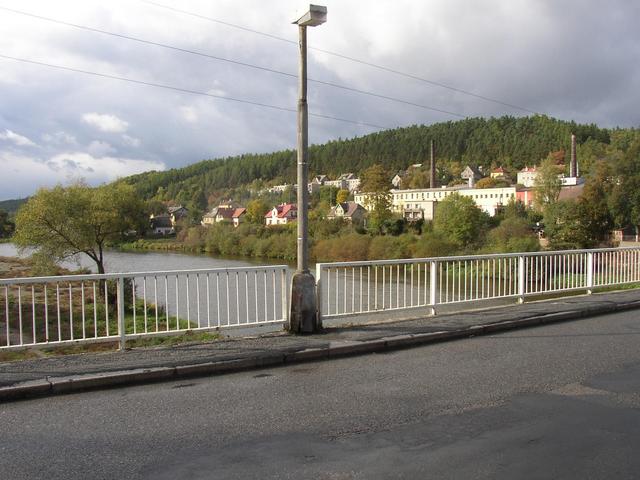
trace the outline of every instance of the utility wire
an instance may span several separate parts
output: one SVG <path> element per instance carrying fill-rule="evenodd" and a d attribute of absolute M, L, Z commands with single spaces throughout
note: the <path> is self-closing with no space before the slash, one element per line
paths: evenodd
<path fill-rule="evenodd" d="M 293 78 L 297 78 L 296 74 L 291 73 L 227 58 L 213 55 L 198 51 L 183 48 L 171 45 L 113 32 L 64 21 L 2 6 L 0 6 L 0 10 L 74 28 L 128 40 L 194 55 L 245 67 L 260 70 Z M 363 90 L 331 82 L 308 78 L 308 81 L 360 94 L 396 102 L 461 118 L 466 118 L 466 115 L 441 109 L 394 97 Z"/>
<path fill-rule="evenodd" d="M 134 79 L 108 74 L 90 71 L 28 59 L 5 55 L 0 53 L 0 58 L 30 64 L 41 66 L 99 77 L 159 88 L 186 93 L 251 105 L 283 111 L 297 113 L 297 110 L 285 107 L 220 95 L 169 85 Z M 385 130 L 391 128 L 370 123 L 342 118 L 324 114 L 316 113 L 309 113 L 310 116 L 338 121 L 357 125 L 370 127 L 379 130 Z"/>
<path fill-rule="evenodd" d="M 412 74 L 343 54 L 323 49 L 317 47 L 309 46 L 308 48 L 314 50 L 333 56 L 391 73 L 455 92 L 522 111 L 533 114 L 540 114 L 537 112 L 521 106 L 459 88 Z M 193 12 L 184 10 L 149 0 L 139 0 L 140 2 L 189 16 L 205 20 L 259 35 L 292 44 L 297 44 L 297 42 L 286 38 L 260 31 Z"/>

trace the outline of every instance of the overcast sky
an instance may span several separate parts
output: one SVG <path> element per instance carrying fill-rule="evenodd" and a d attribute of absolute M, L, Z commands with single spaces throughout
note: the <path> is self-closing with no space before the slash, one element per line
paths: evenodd
<path fill-rule="evenodd" d="M 328 23 L 309 30 L 309 46 L 349 56 L 551 116 L 612 127 L 640 126 L 640 2 L 629 0 L 483 0 L 471 2 L 467 0 L 327 0 Z M 95 185 L 134 173 L 178 167 L 202 160 L 250 152 L 268 152 L 295 146 L 295 114 L 216 98 L 140 85 L 0 58 L 0 200 L 31 195 L 37 188 L 82 178 Z M 297 87 L 295 78 L 57 24 L 0 9 L 0 55 L 8 56 L 292 109 L 296 108 Z M 170 10 L 137 0 L 83 1 L 0 0 L 0 6 L 293 74 L 297 71 L 297 45 Z M 312 49 L 309 53 L 309 77 L 467 116 L 523 115 L 527 112 L 384 71 Z M 313 83 L 309 84 L 310 112 L 389 128 L 460 119 L 453 115 Z M 179 2 L 153 1 L 295 41 L 298 29 L 290 22 L 309 5 L 296 0 L 187 0 Z M 314 143 L 372 133 L 376 127 L 310 117 L 310 139 Z"/>

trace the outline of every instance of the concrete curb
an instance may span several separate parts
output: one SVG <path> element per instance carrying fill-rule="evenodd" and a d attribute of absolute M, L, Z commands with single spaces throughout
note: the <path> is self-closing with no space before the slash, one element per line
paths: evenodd
<path fill-rule="evenodd" d="M 640 308 L 640 301 L 629 302 L 591 307 L 585 309 L 538 315 L 526 318 L 472 326 L 453 330 L 424 333 L 405 334 L 363 341 L 332 342 L 328 347 L 311 348 L 293 352 L 277 351 L 245 358 L 186 365 L 160 367 L 51 378 L 25 382 L 0 388 L 0 402 L 36 397 L 72 393 L 83 391 L 127 386 L 164 381 L 171 381 L 189 377 L 218 375 L 305 362 L 318 361 L 377 352 L 388 351 L 484 335 L 547 324 L 556 323 L 615 312 Z"/>

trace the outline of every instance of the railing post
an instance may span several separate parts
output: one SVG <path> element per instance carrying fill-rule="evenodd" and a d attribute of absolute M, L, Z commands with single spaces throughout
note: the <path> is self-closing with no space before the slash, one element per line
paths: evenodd
<path fill-rule="evenodd" d="M 317 301 L 316 299 L 317 313 L 317 325 L 318 329 L 322 329 L 323 325 L 322 324 L 322 284 L 321 280 L 322 268 L 322 264 L 318 263 L 316 266 L 316 274 L 315 278 L 316 282 L 316 293 Z"/>
<path fill-rule="evenodd" d="M 436 316 L 437 291 L 438 271 L 437 273 L 438 262 L 434 260 L 430 262 L 430 298 L 429 302 L 431 306 L 431 314 Z"/>
<path fill-rule="evenodd" d="M 117 293 L 116 297 L 117 305 L 118 330 L 120 339 L 120 350 L 123 351 L 126 349 L 126 340 L 125 317 L 125 311 L 124 300 L 125 296 L 124 289 L 124 277 L 120 276 L 118 279 L 117 288 Z M 135 305 L 132 307 L 135 308 Z"/>
<path fill-rule="evenodd" d="M 592 294 L 594 274 L 593 252 L 588 252 L 587 255 L 587 293 Z"/>
<path fill-rule="evenodd" d="M 525 257 L 522 255 L 518 257 L 518 303 L 522 304 L 525 300 Z"/>
<path fill-rule="evenodd" d="M 281 273 L 281 294 L 282 314 L 282 318 L 284 321 L 285 328 L 289 329 L 288 328 L 289 314 L 288 290 L 289 288 L 288 281 L 288 272 L 286 266 Z"/>

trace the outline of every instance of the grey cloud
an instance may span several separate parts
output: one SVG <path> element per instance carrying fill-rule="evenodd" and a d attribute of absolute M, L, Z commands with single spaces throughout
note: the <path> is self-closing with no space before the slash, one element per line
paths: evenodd
<path fill-rule="evenodd" d="M 640 11 L 637 2 L 554 1 L 436 0 L 428 3 L 403 0 L 370 4 L 362 12 L 363 1 L 327 0 L 329 19 L 326 25 L 309 31 L 310 45 L 337 51 L 562 118 L 610 126 L 639 126 L 637 106 L 640 102 L 640 36 L 636 24 Z M 1 65 L 24 80 L 16 83 L 0 82 L 0 131 L 11 130 L 31 139 L 43 139 L 41 156 L 48 159 L 65 152 L 72 143 L 76 150 L 92 153 L 161 162 L 172 168 L 207 158 L 295 147 L 295 114 L 67 72 L 1 61 Z M 28 30 L 17 32 L 22 56 L 81 67 L 92 60 L 87 69 L 201 91 L 219 90 L 228 96 L 295 109 L 297 90 L 295 79 L 94 34 L 33 22 L 33 28 L 48 29 L 46 45 L 61 56 L 43 59 Z M 297 68 L 296 46 L 148 7 L 116 4 L 85 8 L 85 17 L 70 8 L 55 15 L 74 21 L 295 73 Z M 309 76 L 468 115 L 520 115 L 525 113 L 326 55 L 311 50 Z M 392 127 L 456 119 L 447 115 L 309 83 L 310 111 Z M 296 39 L 296 29 L 289 24 L 296 2 L 286 1 L 268 7 L 260 1 L 243 3 L 221 0 L 215 4 L 185 2 L 181 7 Z M 370 128 L 311 117 L 310 140 L 315 143 L 369 133 Z M 81 119 L 84 113 L 110 114 L 129 123 L 125 131 L 98 131 Z M 185 106 L 196 113 L 186 122 Z M 35 3 L 32 10 L 44 9 L 47 2 Z M 246 11 L 256 11 L 256 17 L 242 15 Z"/>

